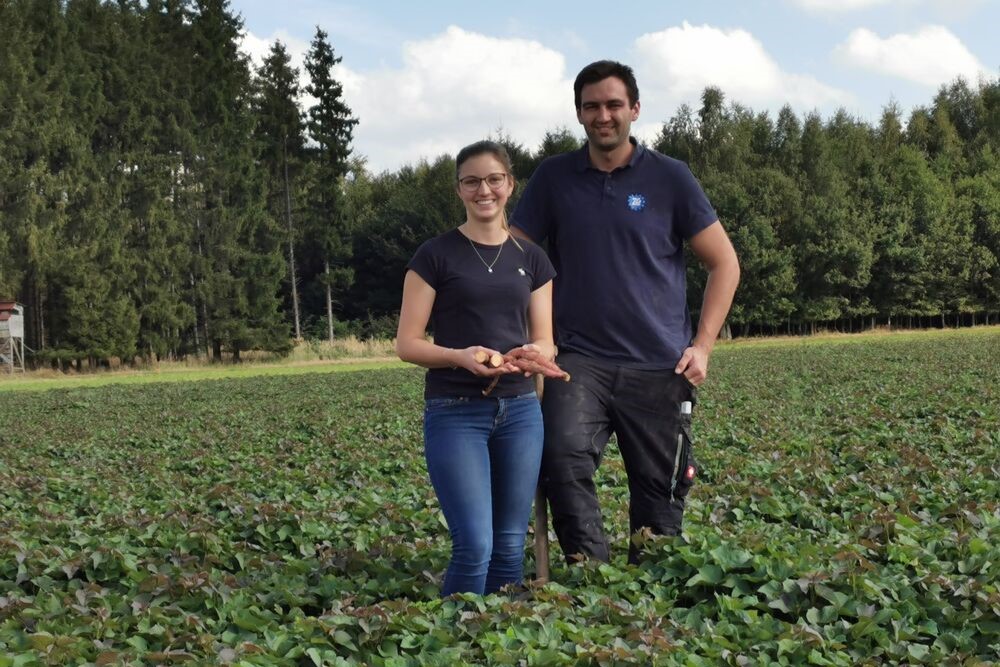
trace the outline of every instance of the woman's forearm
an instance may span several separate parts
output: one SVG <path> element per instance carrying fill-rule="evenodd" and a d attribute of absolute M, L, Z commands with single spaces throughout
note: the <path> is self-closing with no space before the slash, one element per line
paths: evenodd
<path fill-rule="evenodd" d="M 415 339 L 397 340 L 396 347 L 397 354 L 401 360 L 427 368 L 447 368 L 457 366 L 456 357 L 458 350 L 437 345 L 425 339 Z"/>

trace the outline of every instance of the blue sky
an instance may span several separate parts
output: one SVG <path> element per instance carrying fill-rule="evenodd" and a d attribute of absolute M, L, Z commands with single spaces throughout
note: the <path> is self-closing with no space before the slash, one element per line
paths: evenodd
<path fill-rule="evenodd" d="M 906 115 L 914 106 L 929 103 L 940 85 L 961 74 L 970 80 L 1000 77 L 1000 0 L 801 0 L 676 2 L 672 1 L 482 2 L 423 2 L 291 0 L 232 0 L 231 7 L 245 19 L 244 49 L 259 61 L 275 38 L 285 43 L 299 66 L 317 25 L 324 29 L 342 62 L 335 73 L 345 86 L 345 97 L 359 119 L 353 148 L 375 172 L 451 152 L 500 129 L 533 150 L 547 131 L 564 125 L 581 136 L 572 104 L 572 81 L 580 67 L 601 58 L 619 59 L 636 69 L 642 107 L 634 132 L 648 141 L 683 102 L 697 109 L 701 92 L 707 84 L 721 87 L 729 100 L 772 113 L 788 102 L 800 115 L 815 110 L 827 117 L 838 108 L 875 123 L 886 103 L 895 99 Z"/>

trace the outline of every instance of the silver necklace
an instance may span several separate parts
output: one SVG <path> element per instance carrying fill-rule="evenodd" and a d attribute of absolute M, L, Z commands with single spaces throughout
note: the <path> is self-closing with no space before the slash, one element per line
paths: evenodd
<path fill-rule="evenodd" d="M 501 244 L 496 256 L 491 263 L 487 263 L 486 261 L 479 252 L 472 240 L 470 238 L 466 237 L 475 253 L 482 263 L 487 269 L 489 273 L 493 273 L 493 267 L 499 259 L 503 249 L 506 239 Z"/>

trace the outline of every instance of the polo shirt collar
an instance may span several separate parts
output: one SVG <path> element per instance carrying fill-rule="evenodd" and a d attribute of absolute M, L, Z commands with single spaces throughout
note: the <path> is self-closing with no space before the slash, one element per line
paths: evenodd
<path fill-rule="evenodd" d="M 583 172 L 592 167 L 589 157 L 589 149 L 588 142 L 585 142 L 581 149 L 578 150 L 578 154 L 576 160 L 576 171 Z M 628 167 L 634 167 L 639 159 L 646 149 L 634 137 L 630 136 L 629 141 L 635 147 L 628 163 Z"/>

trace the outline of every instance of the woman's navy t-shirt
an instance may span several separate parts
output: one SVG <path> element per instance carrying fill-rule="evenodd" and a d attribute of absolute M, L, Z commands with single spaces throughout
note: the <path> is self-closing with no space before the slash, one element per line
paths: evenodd
<path fill-rule="evenodd" d="M 501 245 L 484 245 L 472 242 L 456 228 L 422 244 L 406 267 L 414 271 L 437 292 L 429 320 L 435 343 L 444 347 L 462 349 L 476 344 L 504 353 L 528 342 L 528 310 L 531 293 L 556 276 L 551 263 L 541 248 L 530 242 L 519 239 L 520 249 L 510 237 Z M 480 397 L 492 378 L 477 377 L 464 368 L 429 369 L 426 375 L 425 398 L 456 397 Z M 520 374 L 508 374 L 501 377 L 490 396 L 509 397 L 531 392 L 534 387 L 533 381 Z M 488 269 L 487 264 L 492 264 L 492 273 Z"/>

